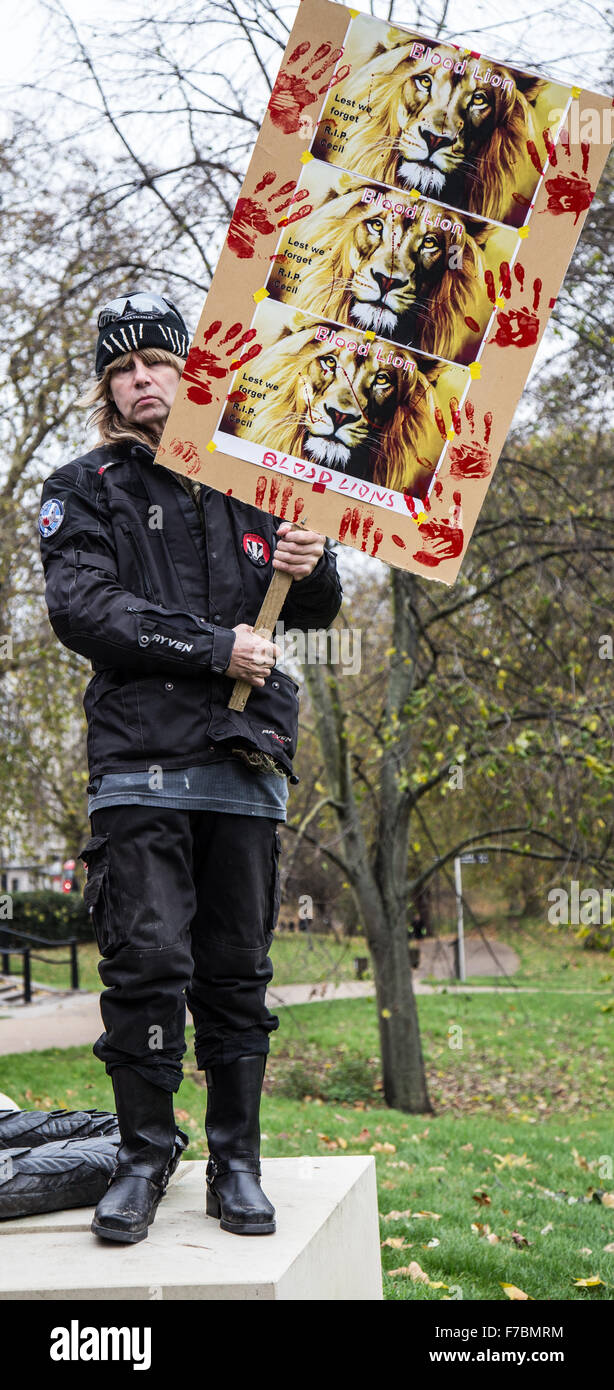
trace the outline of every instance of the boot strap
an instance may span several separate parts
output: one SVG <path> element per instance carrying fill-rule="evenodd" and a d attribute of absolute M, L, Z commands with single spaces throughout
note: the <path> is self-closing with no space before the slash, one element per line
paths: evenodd
<path fill-rule="evenodd" d="M 220 1159 L 210 1156 L 207 1175 L 210 1180 L 227 1175 L 232 1172 L 247 1172 L 261 1178 L 261 1168 L 259 1160 L 246 1154 L 237 1156 Z"/>
<path fill-rule="evenodd" d="M 157 1186 L 165 1185 L 168 1175 L 168 1164 L 161 1174 L 152 1173 L 151 1167 L 134 1163 L 127 1162 L 118 1164 L 109 1182 L 109 1186 L 116 1178 L 131 1177 L 144 1177 Z"/>

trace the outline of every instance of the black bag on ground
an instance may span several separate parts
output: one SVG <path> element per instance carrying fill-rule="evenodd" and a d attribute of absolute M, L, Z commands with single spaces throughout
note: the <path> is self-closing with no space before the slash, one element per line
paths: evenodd
<path fill-rule="evenodd" d="M 110 1136 L 119 1133 L 116 1114 L 94 1110 L 86 1111 L 82 1110 L 74 1111 L 58 1110 L 47 1112 L 32 1110 L 0 1110 L 0 1150 L 22 1145 L 31 1147 L 70 1138 L 84 1138 L 92 1136 Z"/>
<path fill-rule="evenodd" d="M 0 1112 L 0 1221 L 82 1206 L 95 1206 L 106 1191 L 117 1165 L 117 1153 L 121 1140 L 116 1115 L 104 1112 Z M 74 1120 L 86 1130 L 88 1119 L 94 1127 L 94 1132 L 47 1142 L 44 1138 L 44 1125 L 33 1126 L 34 1139 L 26 1146 L 7 1142 L 2 1115 L 14 1120 L 16 1134 L 21 1116 L 22 1130 L 27 1130 L 27 1121 L 49 1121 L 62 1125 L 62 1120 Z M 177 1127 L 172 1155 L 169 1165 L 169 1176 L 173 1175 L 189 1142 L 189 1136 Z"/>
<path fill-rule="evenodd" d="M 106 1190 L 116 1165 L 117 1150 L 121 1141 L 118 1129 L 115 1137 L 96 1135 L 83 1138 L 65 1139 L 32 1147 L 8 1147 L 0 1151 L 0 1221 L 8 1219 L 82 1206 L 94 1206 Z"/>

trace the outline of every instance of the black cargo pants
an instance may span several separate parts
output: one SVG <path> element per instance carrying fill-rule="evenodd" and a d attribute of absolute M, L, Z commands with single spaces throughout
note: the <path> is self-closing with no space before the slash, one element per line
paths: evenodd
<path fill-rule="evenodd" d="M 114 1066 L 129 1065 L 164 1090 L 176 1092 L 181 1084 L 185 1037 L 186 1000 L 195 1023 L 195 1052 L 198 1069 L 233 1062 L 238 1056 L 269 1052 L 269 1034 L 280 1020 L 265 1007 L 265 992 L 273 972 L 269 954 L 280 898 L 279 865 L 280 840 L 274 818 L 125 804 L 101 809 L 91 814 L 92 836 L 79 855 L 89 866 L 84 897 L 89 907 L 102 959 L 98 968 L 104 987 L 99 1005 L 105 1030 L 92 1049 L 111 1076 Z"/>

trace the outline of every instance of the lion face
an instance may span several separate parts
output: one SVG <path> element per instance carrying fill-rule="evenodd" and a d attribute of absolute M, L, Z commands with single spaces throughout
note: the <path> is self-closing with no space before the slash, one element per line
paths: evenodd
<path fill-rule="evenodd" d="M 466 176 L 474 153 L 489 140 L 495 126 L 501 101 L 495 88 L 483 85 L 467 74 L 457 77 L 452 71 L 416 66 L 412 72 L 405 63 L 397 73 L 400 83 L 392 100 L 391 113 L 398 129 L 397 144 L 399 158 L 398 177 L 407 187 L 416 187 L 424 193 L 439 194 L 461 174 Z M 511 75 L 502 68 L 493 71 L 503 79 Z"/>
<path fill-rule="evenodd" d="M 404 364 L 399 366 L 359 357 L 350 347 L 333 348 L 324 344 L 298 374 L 295 408 L 303 414 L 303 450 L 313 459 L 330 467 L 356 473 L 356 456 L 363 451 L 377 451 L 378 434 L 391 420 L 400 404 L 409 400 L 415 387 L 416 363 L 408 354 L 395 351 L 395 360 Z"/>
<path fill-rule="evenodd" d="M 349 315 L 361 328 L 397 337 L 400 321 L 413 313 L 419 304 L 423 304 L 441 282 L 447 266 L 448 236 L 438 228 L 431 229 L 420 222 L 409 222 L 405 216 L 388 211 L 374 212 L 367 209 L 354 229 L 349 258 L 352 274 L 349 284 L 351 299 Z M 410 329 L 407 324 L 403 339 L 408 341 Z"/>

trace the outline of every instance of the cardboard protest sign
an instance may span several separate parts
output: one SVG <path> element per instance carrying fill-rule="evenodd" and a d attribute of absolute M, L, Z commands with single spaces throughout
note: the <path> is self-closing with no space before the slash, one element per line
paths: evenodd
<path fill-rule="evenodd" d="M 402 568 L 450 583 L 454 582 L 530 368 L 611 146 L 612 104 L 607 97 L 569 87 L 322 0 L 302 0 L 156 460 L 276 515 L 297 521 Z"/>

